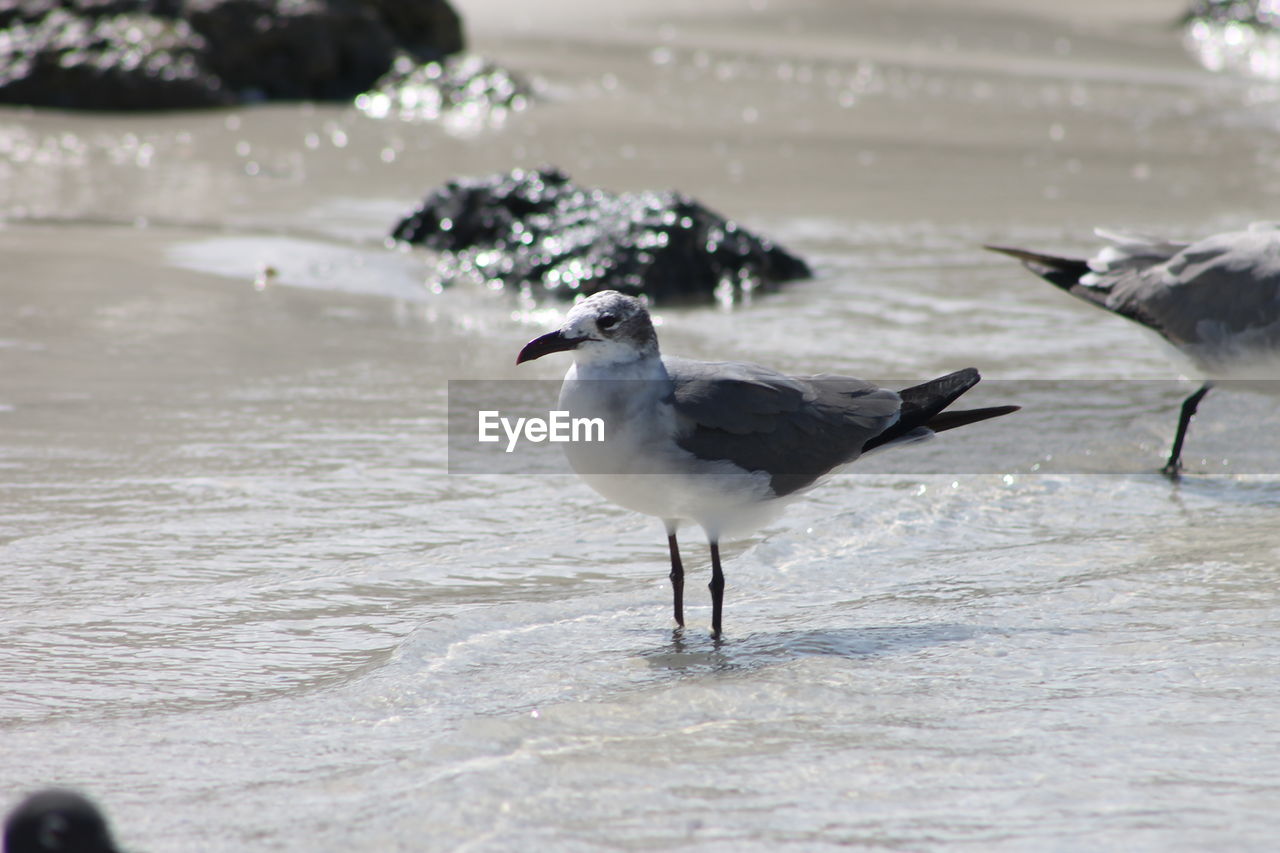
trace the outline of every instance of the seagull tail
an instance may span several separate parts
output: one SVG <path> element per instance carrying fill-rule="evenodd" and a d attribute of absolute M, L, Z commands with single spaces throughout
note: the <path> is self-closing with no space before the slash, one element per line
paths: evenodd
<path fill-rule="evenodd" d="M 922 427 L 936 433 L 1017 411 L 1019 406 L 1001 406 L 951 412 L 943 411 L 981 380 L 976 368 L 969 367 L 900 391 L 902 402 L 898 421 L 864 445 L 865 452 L 901 439 Z"/>

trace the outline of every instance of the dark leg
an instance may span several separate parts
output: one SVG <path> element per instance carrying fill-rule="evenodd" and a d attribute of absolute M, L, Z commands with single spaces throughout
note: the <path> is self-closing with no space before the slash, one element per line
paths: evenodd
<path fill-rule="evenodd" d="M 1195 414 L 1200 402 L 1213 386 L 1213 382 L 1205 382 L 1202 387 L 1187 398 L 1182 405 L 1180 418 L 1170 456 L 1166 465 L 1161 471 L 1175 481 L 1179 477 L 1182 468 L 1181 453 L 1187 429 L 1192 418 Z"/>
<path fill-rule="evenodd" d="M 712 541 L 710 545 L 712 560 L 712 576 L 709 586 L 712 597 L 712 634 L 717 639 L 721 636 L 723 593 L 725 585 L 718 546 L 718 542 Z"/>
<path fill-rule="evenodd" d="M 668 536 L 671 565 L 670 577 L 673 593 L 673 610 L 675 621 L 680 627 L 684 627 L 683 606 L 684 571 L 678 547 L 676 534 L 672 531 Z"/>

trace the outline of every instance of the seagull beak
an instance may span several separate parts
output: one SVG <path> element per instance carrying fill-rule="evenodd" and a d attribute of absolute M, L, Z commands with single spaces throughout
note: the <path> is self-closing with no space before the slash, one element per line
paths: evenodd
<path fill-rule="evenodd" d="M 526 344 L 517 357 L 516 365 L 534 360 L 551 353 L 575 349 L 580 344 L 589 338 L 585 337 L 568 337 L 558 330 L 537 338 Z"/>

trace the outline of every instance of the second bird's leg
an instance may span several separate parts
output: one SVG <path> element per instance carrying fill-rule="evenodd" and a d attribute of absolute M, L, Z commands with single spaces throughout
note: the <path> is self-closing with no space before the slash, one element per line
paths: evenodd
<path fill-rule="evenodd" d="M 1181 454 L 1185 437 L 1190 421 L 1195 414 L 1200 402 L 1213 386 L 1213 382 L 1205 382 L 1202 387 L 1187 398 L 1183 403 L 1173 445 L 1166 466 L 1162 469 L 1163 473 L 1173 479 L 1177 479 L 1182 469 Z"/>
<path fill-rule="evenodd" d="M 712 635 L 718 639 L 721 634 L 723 595 L 725 583 L 721 565 L 718 542 L 712 541 L 710 545 L 712 560 L 712 576 L 709 586 L 712 597 Z"/>
<path fill-rule="evenodd" d="M 684 571 L 680 555 L 675 532 L 669 532 L 668 540 L 671 564 L 670 578 L 673 594 L 673 614 L 676 622 L 680 627 L 684 627 L 683 604 Z"/>

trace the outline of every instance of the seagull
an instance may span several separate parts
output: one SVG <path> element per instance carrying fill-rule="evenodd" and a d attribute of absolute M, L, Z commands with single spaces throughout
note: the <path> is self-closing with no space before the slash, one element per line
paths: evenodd
<path fill-rule="evenodd" d="M 662 519 L 668 536 L 674 621 L 683 628 L 684 571 L 676 535 L 682 522 L 693 522 L 703 529 L 711 550 L 712 636 L 721 637 L 724 579 L 719 551 L 720 540 L 744 536 L 777 516 L 788 503 L 833 471 L 869 451 L 928 438 L 937 432 L 1014 412 L 1017 405 L 950 412 L 944 410 L 980 380 L 976 369 L 968 368 L 895 393 L 860 379 L 837 375 L 791 376 L 751 363 L 698 361 L 661 355 L 651 319 L 643 301 L 614 291 L 601 291 L 575 304 L 559 329 L 530 341 L 518 354 L 516 365 L 564 350 L 574 357 L 562 384 L 558 405 L 575 417 L 602 418 L 605 439 L 564 444 L 571 467 L 594 490 L 619 506 Z"/>
<path fill-rule="evenodd" d="M 1280 373 L 1280 233 L 1276 223 L 1256 223 L 1247 230 L 1217 234 L 1193 243 L 1170 241 L 1143 235 L 1126 235 L 1098 229 L 1094 232 L 1109 244 L 1089 259 L 1071 258 L 991 244 L 984 248 L 1017 258 L 1031 271 L 1072 295 L 1154 330 L 1189 360 L 1206 381 L 1183 402 L 1169 459 L 1161 471 L 1172 479 L 1178 479 L 1182 470 L 1182 450 L 1189 423 L 1217 379 L 1275 379 Z"/>
<path fill-rule="evenodd" d="M 118 849 L 113 841 L 105 819 L 92 802 L 74 791 L 52 788 L 39 791 L 29 796 L 12 811 L 6 820 L 4 830 L 4 853 L 117 853 Z"/>

